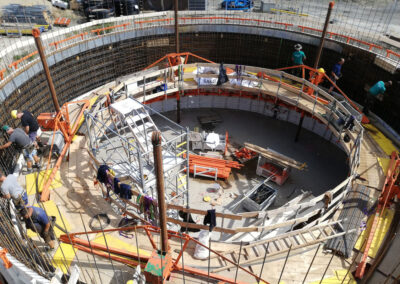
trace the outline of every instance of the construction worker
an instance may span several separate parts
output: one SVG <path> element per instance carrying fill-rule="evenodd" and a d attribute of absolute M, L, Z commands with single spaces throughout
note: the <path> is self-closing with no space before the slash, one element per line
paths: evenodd
<path fill-rule="evenodd" d="M 294 66 L 301 65 L 303 65 L 304 63 L 302 62 L 306 60 L 306 56 L 304 52 L 303 53 L 301 44 L 296 44 L 294 47 L 295 50 L 292 55 L 292 61 Z M 301 68 L 296 68 L 294 69 L 293 70 L 293 75 L 300 77 L 302 72 L 301 73 Z"/>
<path fill-rule="evenodd" d="M 5 144 L 0 146 L 0 150 L 10 147 L 14 142 L 17 147 L 21 149 L 24 156 L 27 161 L 27 169 L 28 173 L 32 172 L 32 164 L 34 161 L 34 167 L 39 169 L 39 159 L 37 155 L 37 151 L 34 144 L 31 141 L 28 135 L 20 128 L 12 129 L 14 128 L 7 126 L 9 125 L 4 125 L 2 129 L 9 135 L 9 141 Z"/>
<path fill-rule="evenodd" d="M 24 189 L 20 186 L 15 175 L 11 174 L 6 177 L 1 171 L 0 173 L 0 178 L 1 188 L 0 186 L 1 193 L 1 197 L 7 199 L 12 199 L 16 209 L 19 210 L 21 209 L 28 204 L 28 201 L 27 194 Z"/>
<path fill-rule="evenodd" d="M 392 85 L 392 81 L 382 82 L 384 81 L 379 81 L 369 89 L 367 93 L 364 105 L 364 109 L 363 110 L 364 114 L 368 115 L 369 111 L 373 106 L 376 100 L 383 101 L 383 97 L 384 93 L 386 90 L 386 88 Z"/>
<path fill-rule="evenodd" d="M 41 130 L 38 123 L 36 119 L 30 112 L 25 110 L 25 111 L 18 113 L 18 111 L 14 109 L 11 113 L 12 118 L 15 119 L 20 119 L 23 129 L 25 132 L 29 137 L 31 141 L 32 142 L 36 141 L 40 136 L 41 134 Z"/>
<path fill-rule="evenodd" d="M 55 238 L 53 229 L 51 225 L 51 222 L 45 211 L 41 208 L 32 206 L 24 207 L 20 212 L 20 214 L 23 218 L 26 224 L 26 228 L 38 233 L 44 240 L 46 244 L 51 248 L 49 249 L 54 249 L 54 242 Z M 56 218 L 52 217 L 51 219 Z"/>
<path fill-rule="evenodd" d="M 343 63 L 344 65 L 345 60 L 344 58 L 340 58 L 340 59 L 333 67 L 330 74 L 329 75 L 330 79 L 336 84 L 337 80 L 342 76 L 341 70 Z M 333 91 L 334 87 L 334 85 L 332 84 L 328 92 L 330 93 Z"/>

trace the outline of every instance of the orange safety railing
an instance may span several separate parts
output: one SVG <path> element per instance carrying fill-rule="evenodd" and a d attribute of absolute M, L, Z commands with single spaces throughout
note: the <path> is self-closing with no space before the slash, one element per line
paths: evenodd
<path fill-rule="evenodd" d="M 162 22 L 166 22 L 170 23 L 168 22 L 175 20 L 172 18 L 164 18 L 166 19 L 161 19 L 147 20 L 137 21 L 133 22 L 136 24 L 140 24 L 141 25 L 145 23 L 149 23 Z"/>
<path fill-rule="evenodd" d="M 97 33 L 97 35 L 100 35 L 100 32 L 108 30 L 117 28 L 121 27 L 125 27 L 123 28 L 126 29 L 126 26 L 130 25 L 130 23 L 124 23 L 124 24 L 112 26 L 102 28 L 98 29 L 91 30 L 92 33 Z"/>
<path fill-rule="evenodd" d="M 139 255 L 139 250 L 136 252 L 111 247 L 107 245 L 98 244 L 91 241 L 78 238 L 77 236 L 82 235 L 104 233 L 128 231 L 135 231 L 136 235 L 138 230 L 144 230 L 154 251 L 157 250 L 157 246 L 156 242 L 153 238 L 154 235 L 160 234 L 160 228 L 148 225 L 143 225 L 141 226 L 127 227 L 112 229 L 108 229 L 86 232 L 73 233 L 62 235 L 59 238 L 61 242 L 73 245 L 73 247 L 86 252 L 133 266 L 141 265 L 141 269 L 145 267 L 150 258 L 148 255 Z M 203 244 L 186 234 L 168 230 L 168 239 L 177 239 L 181 242 L 182 246 L 177 257 L 173 261 L 172 271 L 186 272 L 203 277 L 207 277 L 221 282 L 218 283 L 243 283 L 243 282 L 218 274 L 205 271 L 188 266 L 179 264 L 179 262 L 190 242 L 203 247 L 227 262 L 236 266 L 238 270 L 240 270 L 253 277 L 259 282 L 267 284 L 270 283 L 258 276 L 250 270 L 241 266 L 239 263 L 235 263 L 218 252 Z"/>
<path fill-rule="evenodd" d="M 4 73 L 6 72 L 6 68 L 5 68 L 1 70 L 0 71 L 0 77 L 2 81 L 4 78 Z"/>
<path fill-rule="evenodd" d="M 335 89 L 337 89 L 342 96 L 348 101 L 351 106 L 361 114 L 363 114 L 362 112 L 354 102 L 337 86 L 326 74 L 325 72 L 323 75 L 325 79 L 326 79 L 333 85 Z M 305 65 L 300 65 L 296 66 L 286 67 L 277 69 L 275 69 L 280 71 L 298 68 L 302 68 L 303 79 L 305 76 L 304 77 L 305 70 L 309 70 L 309 71 L 318 73 L 318 70 L 315 69 Z M 364 115 L 362 117 L 362 122 L 365 123 L 369 123 L 369 119 Z"/>
<path fill-rule="evenodd" d="M 21 58 L 7 66 L 10 68 L 14 67 L 16 71 L 18 68 L 18 64 L 25 60 L 28 60 L 26 59 L 30 58 L 38 53 L 38 51 L 35 51 Z"/>
<path fill-rule="evenodd" d="M 223 16 L 219 16 L 201 17 L 197 16 L 191 17 L 185 16 L 187 17 L 180 17 L 179 20 L 186 24 L 187 21 L 192 20 L 207 20 L 211 23 L 216 20 L 225 20 L 226 24 L 232 21 L 248 22 L 257 23 L 257 27 L 262 23 L 278 25 L 283 25 L 286 31 L 290 27 L 297 27 L 294 24 L 267 20 L 242 18 Z M 343 38 L 345 43 L 349 44 L 354 43 L 359 43 L 366 46 L 371 51 L 374 49 L 382 50 L 387 53 L 383 54 L 386 58 L 397 57 L 400 61 L 400 53 L 385 48 L 377 44 L 361 40 L 350 36 L 328 31 L 327 33 L 328 37 L 332 39 L 334 36 L 338 38 Z M 167 22 L 166 24 L 173 23 L 174 19 L 172 18 L 165 18 L 161 19 L 146 20 L 134 21 L 134 23 L 141 26 L 146 23 Z M 123 24 L 91 30 L 91 32 L 100 36 L 101 32 L 121 27 L 125 28 L 131 23 L 125 23 Z M 84 40 L 84 36 L 88 33 L 80 33 L 80 34 L 58 41 L 50 43 L 50 46 L 55 46 L 57 50 L 60 43 L 69 41 L 76 38 L 81 37 L 81 40 Z M 8 65 L 8 67 L 17 69 L 19 64 L 37 53 L 36 51 Z M 297 26 L 304 34 L 307 30 L 322 33 L 322 30 L 301 25 Z M 0 71 L 0 79 L 4 81 L 4 71 Z"/>
<path fill-rule="evenodd" d="M 56 163 L 46 181 L 43 187 L 42 192 L 40 197 L 40 201 L 43 202 L 48 201 L 50 196 L 50 186 L 55 177 L 57 172 L 60 167 L 61 163 L 69 148 L 72 142 L 73 137 L 78 129 L 80 120 L 82 119 L 84 111 L 89 107 L 90 103 L 88 100 L 83 100 L 79 101 L 74 101 L 65 103 L 62 107 L 60 112 L 57 115 L 55 121 L 55 127 L 52 140 L 51 147 L 46 168 L 46 173 L 50 169 L 52 150 L 54 143 L 55 134 L 57 130 L 61 130 L 64 136 L 65 144 Z M 79 113 L 75 121 L 75 125 L 71 125 L 68 108 L 69 104 L 83 104 Z"/>
<path fill-rule="evenodd" d="M 81 33 L 64 39 L 62 40 L 50 43 L 49 46 L 55 46 L 56 50 L 57 49 L 59 44 L 65 42 L 81 37 L 82 41 L 84 38 L 84 36 L 88 34 L 86 31 L 85 33 Z"/>

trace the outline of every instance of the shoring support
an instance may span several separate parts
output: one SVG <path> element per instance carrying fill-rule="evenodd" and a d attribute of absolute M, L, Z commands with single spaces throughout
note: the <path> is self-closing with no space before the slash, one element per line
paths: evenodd
<path fill-rule="evenodd" d="M 330 18 L 335 2 L 333 1 L 329 3 L 329 6 L 325 21 L 324 27 L 323 30 L 321 37 L 320 44 L 317 53 L 316 59 L 314 64 L 314 68 L 317 69 L 318 67 L 318 66 L 322 52 L 326 34 L 329 23 Z"/>
<path fill-rule="evenodd" d="M 145 270 L 146 281 L 150 283 L 164 283 L 169 277 L 173 268 L 172 257 L 169 251 L 166 211 L 163 167 L 162 150 L 162 139 L 160 131 L 153 131 L 152 136 L 152 140 L 154 160 L 156 176 L 157 192 L 160 231 L 161 239 L 161 251 L 154 249 L 146 265 Z"/>
<path fill-rule="evenodd" d="M 168 234 L 167 230 L 166 209 L 165 200 L 164 179 L 163 166 L 162 151 L 162 147 L 161 143 L 162 143 L 161 133 L 155 130 L 152 134 L 152 139 L 153 151 L 156 173 L 157 191 L 157 195 L 159 211 L 160 222 L 161 236 L 161 248 L 162 252 L 168 252 Z"/>
<path fill-rule="evenodd" d="M 60 112 L 60 108 L 57 97 L 55 89 L 49 69 L 44 51 L 41 40 L 40 35 L 40 30 L 36 28 L 32 30 L 32 34 L 34 37 L 35 43 L 37 47 L 42 63 L 47 81 L 50 91 L 55 109 L 58 114 Z"/>
<path fill-rule="evenodd" d="M 298 125 L 295 138 L 295 142 L 298 142 L 302 126 L 305 114 L 304 115 L 304 111 L 302 111 L 301 114 L 300 120 Z"/>
<path fill-rule="evenodd" d="M 178 53 L 180 52 L 179 39 L 179 34 L 178 17 L 178 0 L 175 0 L 174 3 L 174 15 L 175 33 L 175 42 L 176 48 L 175 52 Z"/>

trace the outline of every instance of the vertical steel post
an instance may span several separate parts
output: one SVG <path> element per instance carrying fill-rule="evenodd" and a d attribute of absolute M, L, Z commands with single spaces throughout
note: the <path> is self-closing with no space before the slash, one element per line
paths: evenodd
<path fill-rule="evenodd" d="M 321 245 L 320 243 L 317 248 L 310 264 L 307 271 L 302 283 L 303 284 L 304 284 L 311 268 L 313 264 L 317 254 Z"/>
<path fill-rule="evenodd" d="M 303 122 L 304 118 L 304 115 L 305 117 L 303 110 L 301 113 L 301 117 L 298 125 L 297 132 L 296 130 L 295 142 L 297 142 L 299 138 Z"/>
<path fill-rule="evenodd" d="M 162 153 L 162 147 L 161 142 L 162 144 L 161 133 L 158 131 L 153 131 L 152 136 L 152 140 L 154 160 L 156 173 L 157 189 L 157 195 L 159 211 L 160 220 L 161 238 L 161 246 L 162 252 L 166 253 L 168 250 L 168 238 L 166 216 L 166 208 L 165 201 L 164 182 L 163 164 Z"/>
<path fill-rule="evenodd" d="M 175 52 L 178 53 L 180 52 L 179 41 L 179 35 L 178 18 L 178 0 L 175 0 L 174 3 L 174 14 L 175 32 L 175 42 L 176 48 Z"/>
<path fill-rule="evenodd" d="M 320 44 L 317 53 L 316 59 L 314 64 L 314 68 L 317 69 L 320 59 L 322 52 L 326 34 L 329 23 L 330 18 L 335 2 L 333 1 L 329 3 L 329 6 L 325 21 L 324 27 L 323 30 L 321 37 Z"/>
<path fill-rule="evenodd" d="M 45 74 L 48 84 L 52 98 L 55 109 L 58 114 L 60 112 L 60 108 L 57 97 L 53 82 L 50 73 L 46 58 L 42 44 L 40 36 L 40 31 L 36 28 L 32 30 L 32 34 L 34 38 L 42 63 L 45 73 Z"/>
<path fill-rule="evenodd" d="M 292 244 L 291 244 L 288 251 L 283 267 L 281 271 L 280 276 L 278 282 L 279 284 L 280 282 L 284 272 L 284 270 L 286 266 L 288 259 L 289 256 L 292 248 Z"/>

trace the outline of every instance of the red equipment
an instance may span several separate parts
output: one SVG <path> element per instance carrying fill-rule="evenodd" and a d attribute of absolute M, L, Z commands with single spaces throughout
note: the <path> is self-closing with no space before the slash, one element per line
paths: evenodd
<path fill-rule="evenodd" d="M 187 64 L 188 62 L 189 56 L 191 56 L 201 60 L 205 61 L 209 63 L 215 63 L 207 59 L 201 57 L 189 52 L 184 52 L 182 53 L 171 53 L 166 55 L 153 63 L 144 69 L 145 70 L 150 68 L 156 65 L 166 59 L 168 61 L 169 67 L 175 66 L 181 64 Z M 184 62 L 182 62 L 181 57 L 185 58 L 184 59 Z"/>
<path fill-rule="evenodd" d="M 244 163 L 257 157 L 258 153 L 254 151 L 248 149 L 244 147 L 239 150 L 240 151 L 235 151 L 234 155 L 237 160 L 242 163 Z"/>
<path fill-rule="evenodd" d="M 55 129 L 56 119 L 56 113 L 41 113 L 38 117 L 37 119 L 38 123 L 43 130 L 53 130 Z"/>
<path fill-rule="evenodd" d="M 153 248 L 153 252 L 157 250 L 157 245 L 153 238 L 153 236 L 160 233 L 160 228 L 147 225 L 147 226 L 126 227 L 114 229 L 110 229 L 87 232 L 72 233 L 60 236 L 60 241 L 69 244 L 71 244 L 76 248 L 83 251 L 132 266 L 136 266 L 140 264 L 141 268 L 145 268 L 150 259 L 155 259 L 154 255 L 150 256 L 139 255 L 137 252 L 118 249 L 108 246 L 94 243 L 77 237 L 79 235 L 103 233 L 127 231 L 135 231 L 144 230 L 149 239 L 149 241 Z M 268 282 L 250 271 L 199 242 L 188 235 L 172 231 L 168 231 L 168 239 L 176 239 L 181 240 L 183 244 L 180 252 L 176 259 L 172 259 L 172 265 L 169 269 L 169 272 L 180 271 L 193 274 L 204 277 L 208 277 L 217 281 L 221 281 L 223 283 L 244 283 L 227 277 L 217 274 L 190 267 L 186 265 L 182 266 L 179 262 L 183 254 L 190 242 L 204 247 L 212 253 L 217 255 L 225 261 L 238 267 L 240 270 L 245 272 L 253 277 L 258 281 L 268 284 Z"/>

